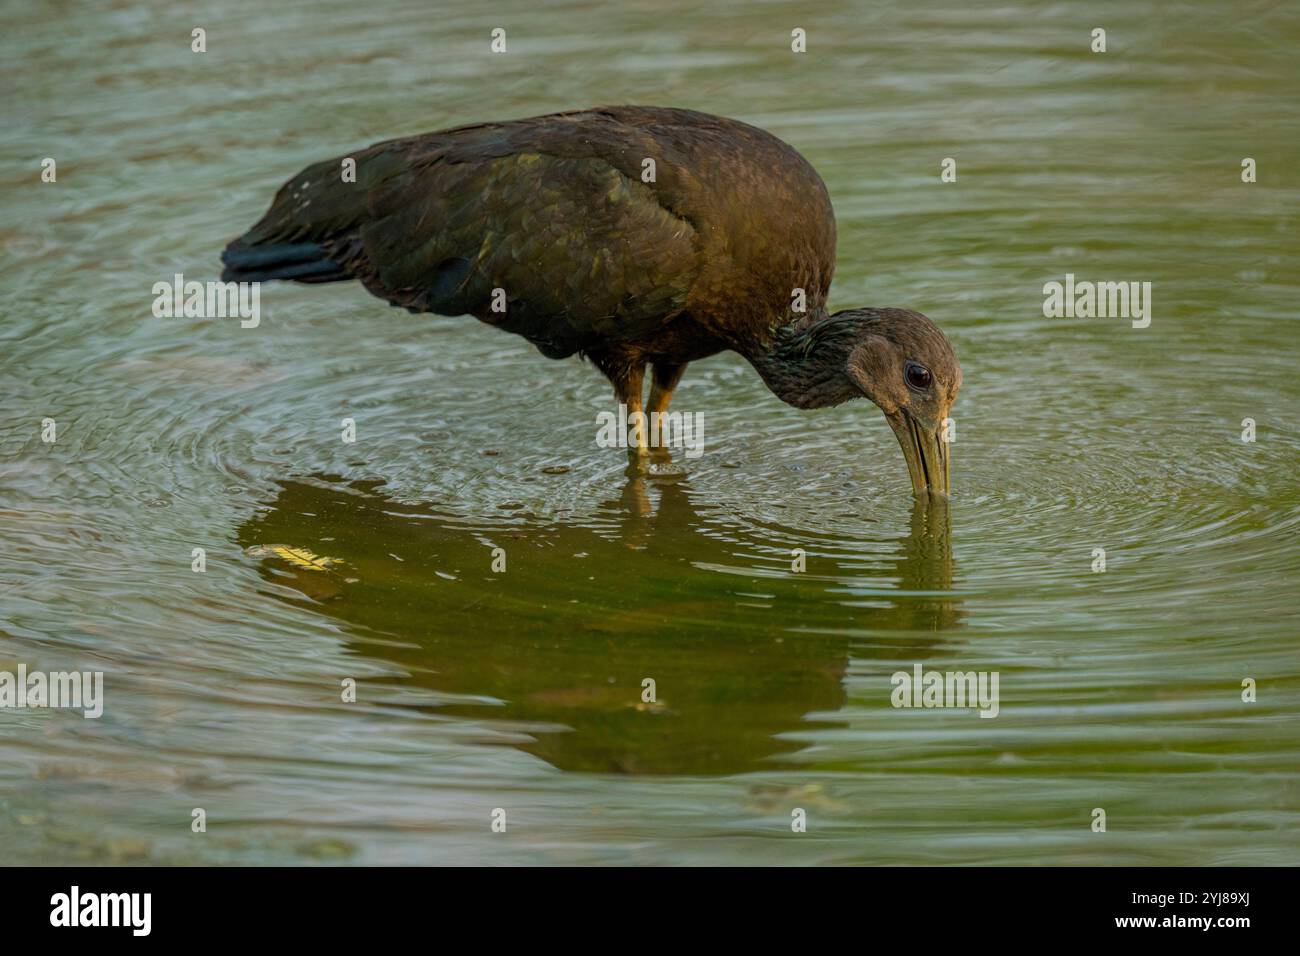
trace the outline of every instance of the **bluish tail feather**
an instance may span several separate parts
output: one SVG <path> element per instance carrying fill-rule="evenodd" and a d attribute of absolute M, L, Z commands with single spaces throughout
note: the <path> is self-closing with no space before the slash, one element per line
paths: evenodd
<path fill-rule="evenodd" d="M 320 244 L 309 242 L 248 245 L 240 238 L 229 244 L 222 254 L 223 264 L 222 281 L 256 281 L 289 280 L 307 283 L 319 283 L 348 280 L 352 277 L 344 268 L 328 258 L 326 251 Z"/>

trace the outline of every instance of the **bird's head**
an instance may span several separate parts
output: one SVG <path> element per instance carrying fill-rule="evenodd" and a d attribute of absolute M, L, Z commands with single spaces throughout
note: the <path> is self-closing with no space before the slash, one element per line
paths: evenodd
<path fill-rule="evenodd" d="M 882 410 L 897 438 L 905 456 L 915 494 L 949 493 L 951 486 L 951 446 L 945 424 L 962 382 L 962 370 L 949 340 L 931 320 L 919 312 L 901 309 L 858 309 L 834 314 L 832 321 L 848 321 L 855 327 L 856 341 L 847 351 L 847 375 L 855 387 Z"/>

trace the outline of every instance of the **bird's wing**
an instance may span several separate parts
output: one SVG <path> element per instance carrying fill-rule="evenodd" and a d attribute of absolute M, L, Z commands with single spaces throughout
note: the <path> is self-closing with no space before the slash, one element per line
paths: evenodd
<path fill-rule="evenodd" d="M 476 316 L 529 338 L 550 355 L 637 339 L 681 311 L 701 266 L 700 240 L 692 224 L 661 205 L 654 190 L 598 155 L 561 155 L 545 151 L 547 141 L 512 135 L 507 124 L 479 126 L 377 145 L 356 154 L 356 182 L 343 182 L 341 158 L 313 165 L 285 184 L 265 217 L 228 250 L 227 261 L 265 261 L 271 249 L 291 250 L 289 274 L 276 276 L 314 281 L 356 277 L 374 294 L 411 310 Z"/>

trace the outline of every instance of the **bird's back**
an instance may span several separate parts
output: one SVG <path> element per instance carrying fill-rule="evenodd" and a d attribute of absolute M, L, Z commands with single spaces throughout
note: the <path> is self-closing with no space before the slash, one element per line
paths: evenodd
<path fill-rule="evenodd" d="M 472 125 L 377 144 L 354 154 L 356 182 L 345 182 L 342 157 L 313 165 L 286 183 L 261 221 L 226 250 L 226 279 L 284 278 L 310 282 L 357 278 L 374 294 L 415 311 L 472 315 L 527 337 L 549 356 L 650 339 L 669 322 L 684 316 L 729 348 L 754 342 L 790 314 L 794 289 L 803 289 L 809 312 L 824 304 L 834 265 L 835 227 L 829 200 L 819 175 L 793 148 L 766 132 L 738 121 L 686 110 L 623 106 Z"/>

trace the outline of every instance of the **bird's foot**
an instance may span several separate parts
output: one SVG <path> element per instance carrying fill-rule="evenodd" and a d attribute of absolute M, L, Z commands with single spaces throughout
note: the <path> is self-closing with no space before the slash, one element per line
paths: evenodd
<path fill-rule="evenodd" d="M 651 457 L 648 449 L 643 446 L 631 445 L 627 452 L 628 464 L 624 474 L 629 478 L 635 478 L 647 476 L 651 473 L 652 467 Z"/>

